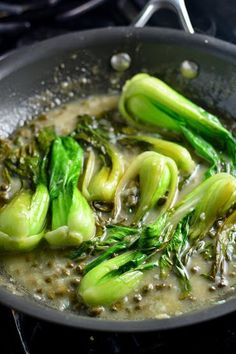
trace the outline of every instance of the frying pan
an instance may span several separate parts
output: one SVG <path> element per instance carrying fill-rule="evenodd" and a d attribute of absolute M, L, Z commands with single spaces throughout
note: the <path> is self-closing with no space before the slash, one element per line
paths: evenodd
<path fill-rule="evenodd" d="M 127 27 L 129 28 L 110 28 L 73 33 L 44 41 L 35 45 L 15 51 L 0 61 L 0 135 L 6 138 L 18 125 L 22 125 L 27 119 L 75 97 L 81 97 L 96 93 L 113 93 L 119 91 L 125 80 L 140 71 L 147 71 L 163 79 L 176 89 L 211 111 L 219 115 L 233 119 L 236 115 L 236 47 L 223 41 L 201 35 L 191 35 L 178 30 Z M 14 309 L 41 319 L 64 325 L 87 329 L 113 331 L 147 331 L 171 328 L 188 325 L 215 318 L 236 310 L 236 297 L 228 300 L 221 304 L 180 316 L 168 319 L 162 319 L 135 321 L 111 321 L 80 316 L 66 311 L 62 312 L 58 311 L 38 302 L 15 287 L 2 272 L 0 280 L 0 302 Z M 121 72 L 114 71 L 110 64 L 110 60 L 113 55 L 121 52 L 129 54 L 131 60 L 131 64 L 128 70 Z M 184 78 L 180 73 L 180 65 L 185 59 L 195 62 L 198 66 L 198 76 L 191 80 Z M 163 5 L 163 1 L 151 1 L 136 21 L 137 26 L 143 25 L 153 12 L 153 5 L 156 4 L 155 10 Z M 181 14 L 180 19 L 186 29 L 194 33 L 185 9 L 182 13 L 183 1 L 177 2 L 172 0 L 166 4 L 172 7 L 177 3 L 181 6 L 175 7 L 176 11 Z"/>

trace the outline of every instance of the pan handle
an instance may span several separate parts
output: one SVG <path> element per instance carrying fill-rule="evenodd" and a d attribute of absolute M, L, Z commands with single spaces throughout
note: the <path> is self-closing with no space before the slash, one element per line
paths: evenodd
<path fill-rule="evenodd" d="M 175 12 L 178 16 L 181 24 L 183 28 L 187 33 L 194 34 L 194 30 L 189 17 L 184 0 L 150 0 L 146 5 L 139 15 L 135 19 L 132 24 L 135 27 L 144 27 L 153 14 L 159 10 L 165 8 L 165 9 L 169 9 Z"/>

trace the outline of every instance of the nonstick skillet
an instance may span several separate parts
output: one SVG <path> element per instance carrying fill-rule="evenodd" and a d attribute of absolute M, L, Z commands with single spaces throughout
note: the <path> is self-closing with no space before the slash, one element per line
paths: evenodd
<path fill-rule="evenodd" d="M 236 47 L 220 40 L 200 35 L 192 35 L 176 30 L 149 28 L 130 28 L 110 28 L 74 33 L 54 38 L 14 52 L 0 61 L 0 136 L 6 137 L 18 126 L 31 117 L 55 107 L 76 97 L 81 97 L 93 94 L 118 92 L 125 80 L 140 71 L 147 71 L 158 76 L 184 94 L 211 111 L 230 119 L 236 119 Z M 17 289 L 2 272 L 0 279 L 0 300 L 3 304 L 22 312 L 41 319 L 64 325 L 87 329 L 113 331 L 150 331 L 178 327 L 212 319 L 236 310 L 236 298 L 228 300 L 224 303 L 177 317 L 166 319 L 134 321 L 110 321 L 80 316 L 69 312 L 61 312 L 36 301 L 31 297 Z M 111 58 L 118 53 L 127 53 L 131 59 L 130 67 L 124 71 L 115 71 L 111 64 Z M 193 79 L 186 79 L 180 73 L 180 65 L 186 60 L 193 62 L 198 65 L 198 75 Z M 138 25 L 142 25 L 150 14 L 150 9 L 146 13 L 147 7 L 145 11 L 138 19 Z M 191 29 L 184 13 L 181 18 L 186 28 Z"/>

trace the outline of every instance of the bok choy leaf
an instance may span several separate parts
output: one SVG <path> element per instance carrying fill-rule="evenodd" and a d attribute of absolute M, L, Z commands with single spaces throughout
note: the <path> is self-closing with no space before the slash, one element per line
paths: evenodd
<path fill-rule="evenodd" d="M 52 222 L 51 229 L 53 230 L 46 233 L 45 238 L 52 247 L 62 247 L 79 245 L 82 241 L 91 239 L 95 233 L 95 218 L 91 209 L 86 200 L 78 189 L 78 179 L 81 172 L 83 161 L 83 151 L 79 144 L 71 137 L 59 137 L 54 140 L 52 147 L 51 156 L 49 167 L 50 171 L 49 191 L 51 202 Z"/>

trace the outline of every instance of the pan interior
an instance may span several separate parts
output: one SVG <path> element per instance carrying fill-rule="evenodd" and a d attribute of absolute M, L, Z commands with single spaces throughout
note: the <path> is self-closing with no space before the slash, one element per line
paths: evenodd
<path fill-rule="evenodd" d="M 168 31 L 164 34 L 157 30 L 149 29 L 142 30 L 120 29 L 112 30 L 74 34 L 53 39 L 10 55 L 0 63 L 0 87 L 1 95 L 0 118 L 0 137 L 6 137 L 12 133 L 17 126 L 23 125 L 25 121 L 72 100 L 84 98 L 96 94 L 118 94 L 124 82 L 134 74 L 142 71 L 158 76 L 179 91 L 212 112 L 231 121 L 236 114 L 235 100 L 236 92 L 236 62 L 233 58 L 235 49 L 230 47 L 224 48 L 224 42 L 209 43 L 209 39 L 200 36 L 193 39 L 175 31 Z M 112 69 L 110 62 L 112 55 L 122 52 L 128 53 L 132 59 L 130 68 L 123 72 L 118 72 Z M 197 64 L 199 69 L 197 77 L 191 80 L 183 77 L 180 71 L 181 63 L 187 59 Z M 17 295 L 23 295 L 21 289 L 17 289 L 12 281 L 2 272 L 1 279 L 2 287 Z M 4 291 L 1 301 L 27 311 L 33 314 L 36 304 L 31 305 L 32 310 L 28 310 L 20 305 L 18 301 L 14 302 L 15 297 L 10 298 L 10 302 L 5 300 Z M 163 327 L 168 327 L 167 322 L 158 320 L 163 323 Z M 79 325 L 76 319 L 70 322 Z"/>

